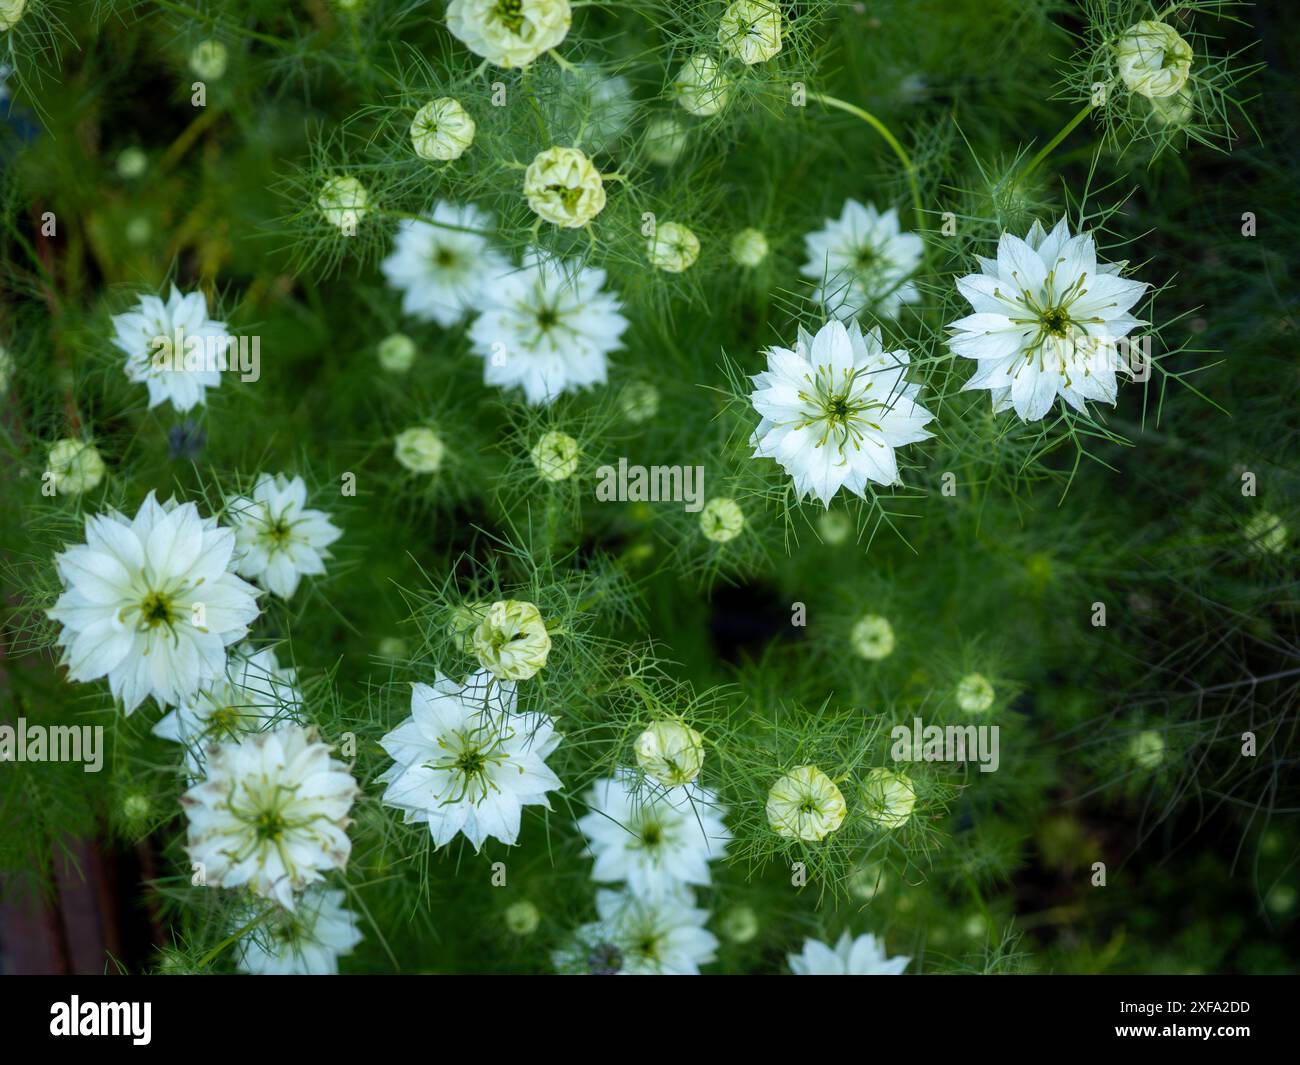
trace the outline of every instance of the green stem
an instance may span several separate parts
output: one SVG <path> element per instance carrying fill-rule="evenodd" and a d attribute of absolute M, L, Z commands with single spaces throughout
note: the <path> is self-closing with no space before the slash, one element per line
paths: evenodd
<path fill-rule="evenodd" d="M 269 45 L 285 51 L 291 51 L 295 48 L 292 43 L 281 38 L 243 27 L 235 23 L 222 22 L 196 9 L 180 3 L 174 3 L 169 0 L 153 0 L 157 5 L 173 13 L 206 22 L 212 25 L 218 25 L 234 33 Z"/>
<path fill-rule="evenodd" d="M 267 920 L 270 914 L 268 910 L 233 933 L 219 943 L 200 958 L 197 963 L 198 968 L 206 968 L 220 953 Z"/>
<path fill-rule="evenodd" d="M 437 221 L 427 216 L 411 212 L 388 210 L 376 212 L 382 216 L 418 222 L 438 228 L 487 237 L 495 236 L 494 232 Z"/>
<path fill-rule="evenodd" d="M 1093 104 L 1089 100 L 1058 133 L 1054 138 L 1040 150 L 1015 180 L 1012 185 L 1012 190 L 1021 182 L 1027 179 L 1063 140 L 1079 125 L 1092 109 Z"/>
<path fill-rule="evenodd" d="M 874 115 L 864 109 L 837 98 L 820 93 L 810 92 L 807 97 L 830 107 L 842 110 L 868 123 L 886 142 L 903 165 L 909 185 L 918 228 L 923 227 L 923 212 L 915 167 L 902 145 L 885 124 Z"/>

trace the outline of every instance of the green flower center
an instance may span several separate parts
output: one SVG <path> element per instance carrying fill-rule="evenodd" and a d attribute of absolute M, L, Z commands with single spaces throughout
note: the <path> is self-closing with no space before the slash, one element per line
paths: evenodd
<path fill-rule="evenodd" d="M 585 190 L 580 187 L 573 187 L 553 185 L 549 188 L 558 198 L 566 210 L 573 211 L 581 199 Z"/>
<path fill-rule="evenodd" d="M 861 271 L 865 271 L 876 265 L 879 261 L 879 256 L 877 252 L 873 247 L 868 246 L 864 246 L 858 249 L 854 258 L 854 265 L 857 270 Z"/>
<path fill-rule="evenodd" d="M 140 604 L 141 619 L 144 625 L 151 629 L 161 625 L 172 626 L 176 620 L 171 597 L 159 592 L 151 591 Z"/>
<path fill-rule="evenodd" d="M 1072 323 L 1067 309 L 1061 306 L 1046 308 L 1040 316 L 1041 327 L 1049 335 L 1060 338 L 1065 338 L 1069 333 L 1069 327 Z"/>
<path fill-rule="evenodd" d="M 491 791 L 500 789 L 490 776 L 494 767 L 506 763 L 509 757 L 504 748 L 505 742 L 514 735 L 510 730 L 500 733 L 483 728 L 478 728 L 458 735 L 453 743 L 440 739 L 438 745 L 448 751 L 448 761 L 424 763 L 426 768 L 448 772 L 456 778 L 456 786 L 451 794 L 442 801 L 444 806 L 467 800 L 475 805 L 486 798 Z"/>
<path fill-rule="evenodd" d="M 291 525 L 282 518 L 278 518 L 271 522 L 267 527 L 266 535 L 275 548 L 283 547 L 291 537 Z"/>
<path fill-rule="evenodd" d="M 820 448 L 830 439 L 842 456 L 850 442 L 859 450 L 866 428 L 879 430 L 880 426 L 867 417 L 871 411 L 886 408 L 886 404 L 867 398 L 873 384 L 869 381 L 859 388 L 858 377 L 863 371 L 856 369 L 843 371 L 841 381 L 836 383 L 831 366 L 817 367 L 815 378 L 804 375 L 809 387 L 797 393 L 804 406 L 801 419 L 796 425 L 796 430 L 815 425 L 821 425 L 821 434 L 815 446 Z"/>
<path fill-rule="evenodd" d="M 278 841 L 287 827 L 286 822 L 278 808 L 268 808 L 258 812 L 252 822 L 253 829 L 259 841 L 264 842 Z"/>
<path fill-rule="evenodd" d="M 522 6 L 522 0 L 499 0 L 492 12 L 496 18 L 511 32 L 517 35 L 523 23 Z"/>

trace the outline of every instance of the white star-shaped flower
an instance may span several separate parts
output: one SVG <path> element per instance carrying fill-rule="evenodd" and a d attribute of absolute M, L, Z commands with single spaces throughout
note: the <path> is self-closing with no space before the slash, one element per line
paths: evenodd
<path fill-rule="evenodd" d="M 319 740 L 315 730 L 289 723 L 275 730 L 210 747 L 206 753 L 206 777 L 180 797 L 189 819 L 187 853 L 208 886 L 233 888 L 245 886 L 293 911 L 297 908 L 296 894 L 323 879 L 322 870 L 345 868 L 352 848 L 347 834 L 348 814 L 358 790 L 347 766 L 331 757 L 331 748 Z"/>
<path fill-rule="evenodd" d="M 801 953 L 787 955 L 792 973 L 796 975 L 901 975 L 911 959 L 903 956 L 888 959 L 883 942 L 868 933 L 853 938 L 846 930 L 833 948 L 818 940 L 806 939 Z"/>
<path fill-rule="evenodd" d="M 437 225 L 405 218 L 399 224 L 392 251 L 379 267 L 390 285 L 402 291 L 402 312 L 419 320 L 435 322 L 445 328 L 455 325 L 471 310 L 479 306 L 484 287 L 509 266 L 505 257 L 491 247 L 482 232 L 491 228 L 492 216 L 471 205 L 461 206 L 438 200 L 429 216 Z"/>
<path fill-rule="evenodd" d="M 558 972 L 573 975 L 700 975 L 700 966 L 715 960 L 719 940 L 704 927 L 710 914 L 696 906 L 690 889 L 677 887 L 655 899 L 641 898 L 626 890 L 599 890 L 596 905 L 599 921 L 581 926 L 570 945 L 554 953 L 553 962 Z"/>
<path fill-rule="evenodd" d="M 996 259 L 978 257 L 983 272 L 962 277 L 955 284 L 976 312 L 951 324 L 950 347 L 956 354 L 979 361 L 975 373 L 962 389 L 990 389 L 995 413 L 1012 407 L 1024 422 L 1038 421 L 1052 409 L 1058 396 L 1081 412 L 1088 400 L 1116 403 L 1118 370 L 1126 369 L 1117 344 L 1144 322 L 1128 313 L 1150 286 L 1119 276 L 1124 264 L 1098 264 L 1094 238 L 1088 234 L 1071 235 L 1064 218 L 1048 234 L 1036 221 L 1024 240 L 1004 232 L 999 242 Z"/>
<path fill-rule="evenodd" d="M 253 975 L 338 975 L 338 957 L 349 954 L 363 937 L 358 927 L 356 914 L 344 906 L 345 892 L 317 884 L 307 890 L 293 913 L 284 911 L 244 935 L 236 946 L 238 970 Z"/>
<path fill-rule="evenodd" d="M 867 310 L 882 318 L 896 318 L 902 305 L 920 299 L 915 286 L 909 279 L 921 262 L 924 246 L 920 236 L 902 231 L 895 208 L 882 212 L 851 199 L 845 201 L 839 219 L 827 219 L 824 228 L 804 236 L 808 260 L 801 268 L 801 274 L 818 282 L 814 296 L 833 316 L 848 320 Z"/>
<path fill-rule="evenodd" d="M 257 590 L 234 573 L 235 533 L 200 515 L 194 503 L 157 503 L 151 492 L 132 520 L 115 511 L 85 519 L 86 543 L 67 548 L 54 559 L 65 590 L 48 614 L 62 625 L 58 640 L 72 681 L 90 681 L 107 675 L 112 694 L 122 702 L 128 715 L 149 695 L 161 706 L 176 705 L 225 674 L 228 646 L 242 639 L 259 613 Z"/>
<path fill-rule="evenodd" d="M 115 333 L 113 344 L 126 355 L 125 374 L 131 382 L 147 384 L 150 408 L 169 401 L 177 411 L 184 412 L 204 403 L 206 390 L 220 386 L 222 363 L 234 338 L 228 334 L 225 323 L 209 319 L 205 295 L 200 290 L 184 295 L 173 285 L 166 303 L 154 295 L 141 296 L 136 308 L 112 318 Z"/>
<path fill-rule="evenodd" d="M 382 803 L 403 811 L 405 823 L 427 822 L 435 846 L 442 847 L 462 832 L 477 851 L 489 836 L 513 846 L 520 831 L 522 808 L 533 804 L 551 809 L 546 793 L 563 786 L 544 761 L 561 742 L 550 718 L 538 713 L 516 713 L 516 691 L 513 682 L 497 681 L 485 669 L 472 674 L 463 687 L 437 673 L 433 684 L 412 684 L 411 716 L 380 741 L 395 763 L 378 778 L 388 785 Z"/>
<path fill-rule="evenodd" d="M 756 456 L 774 458 L 793 478 L 798 496 L 813 495 L 827 506 L 841 486 L 862 497 L 869 481 L 889 486 L 899 480 L 895 449 L 933 436 L 924 427 L 934 416 L 917 402 L 921 386 L 904 380 L 910 356 L 903 350 L 884 352 L 878 328 L 864 335 L 855 320 L 847 325 L 833 319 L 811 336 L 801 328 L 793 349 L 775 347 L 768 350 L 768 370 L 755 376 L 751 400 L 762 419 L 751 440 Z"/>
<path fill-rule="evenodd" d="M 588 798 L 589 812 L 577 822 L 594 856 L 592 880 L 605 883 L 625 882 L 634 895 L 652 899 L 661 897 L 681 885 L 709 885 L 711 878 L 709 863 L 724 857 L 732 834 L 723 821 L 724 809 L 718 805 L 714 794 L 694 783 L 667 790 L 647 786 L 636 790 L 637 774 L 622 769 L 613 777 L 597 781 Z"/>
<path fill-rule="evenodd" d="M 469 330 L 474 352 L 485 360 L 484 383 L 506 389 L 521 387 L 529 404 L 548 404 L 564 393 L 606 382 L 608 353 L 621 347 L 620 338 L 628 325 L 616 294 L 604 290 L 606 271 L 556 259 L 536 249 L 528 250 L 522 267 L 502 274 L 484 292 L 482 311 Z"/>
<path fill-rule="evenodd" d="M 301 477 L 287 478 L 283 475 L 262 474 L 257 478 L 250 496 L 233 497 L 226 504 L 228 518 L 235 531 L 237 546 L 236 570 L 240 575 L 257 581 L 278 597 L 287 599 L 294 595 L 302 575 L 325 574 L 324 560 L 330 557 L 327 547 L 343 534 L 323 511 L 306 508 L 306 485 Z"/>
<path fill-rule="evenodd" d="M 205 686 L 159 720 L 152 731 L 160 737 L 186 746 L 185 765 L 191 773 L 201 772 L 203 751 L 211 743 L 266 730 L 286 721 L 299 722 L 303 700 L 296 681 L 296 669 L 281 667 L 272 648 L 255 649 L 246 643 L 231 651 L 224 674 L 212 683 Z"/>

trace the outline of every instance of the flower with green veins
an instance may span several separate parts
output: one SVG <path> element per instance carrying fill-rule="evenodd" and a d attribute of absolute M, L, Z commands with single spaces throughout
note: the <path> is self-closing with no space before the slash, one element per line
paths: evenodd
<path fill-rule="evenodd" d="M 663 720 L 654 723 L 639 736 L 635 744 L 635 749 L 638 765 L 646 774 L 667 787 L 677 787 L 691 782 L 698 776 L 704 761 L 704 748 L 702 735 L 681 721 Z"/>
<path fill-rule="evenodd" d="M 471 636 L 471 645 L 482 666 L 500 680 L 519 681 L 531 678 L 545 666 L 551 649 L 551 639 L 538 608 L 533 603 L 517 600 L 496 601 L 487 609 Z"/>
<path fill-rule="evenodd" d="M 911 818 L 917 799 L 915 787 L 907 773 L 879 767 L 869 771 L 862 784 L 861 791 L 866 816 L 880 826 L 889 829 L 901 828 Z"/>
<path fill-rule="evenodd" d="M 1191 46 L 1173 27 L 1161 21 L 1143 20 L 1132 26 L 1122 34 L 1115 48 L 1116 59 L 1121 80 L 1129 90 L 1152 99 L 1174 96 L 1187 84 L 1194 55 Z"/>
<path fill-rule="evenodd" d="M 819 767 L 804 764 L 793 769 L 778 779 L 770 788 L 766 803 L 766 814 L 769 825 L 779 836 L 818 843 L 840 827 L 846 815 L 847 807 L 840 789 Z"/>
<path fill-rule="evenodd" d="M 560 431 L 549 431 L 539 438 L 530 452 L 530 457 L 542 480 L 550 482 L 560 482 L 571 478 L 578 469 L 580 449 L 577 441 L 570 435 Z"/>
<path fill-rule="evenodd" d="M 742 509 L 735 500 L 727 497 L 716 497 L 709 500 L 701 510 L 699 520 L 701 530 L 706 538 L 717 543 L 726 543 L 736 538 L 744 529 L 745 519 Z"/>
<path fill-rule="evenodd" d="M 448 97 L 440 97 L 425 104 L 416 112 L 409 130 L 414 151 L 422 159 L 445 162 L 456 160 L 472 145 L 476 130 L 475 122 L 458 100 Z"/>

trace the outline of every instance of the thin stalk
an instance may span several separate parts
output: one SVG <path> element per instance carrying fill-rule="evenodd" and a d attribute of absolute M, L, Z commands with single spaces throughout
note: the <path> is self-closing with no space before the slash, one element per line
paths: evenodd
<path fill-rule="evenodd" d="M 1093 108 L 1090 100 L 1073 117 L 1034 157 L 1027 166 L 1014 181 L 1012 185 L 1013 189 L 1021 182 L 1031 176 L 1038 167 L 1083 120 Z"/>
<path fill-rule="evenodd" d="M 830 107 L 844 111 L 868 123 L 886 142 L 903 165 L 909 185 L 918 228 L 923 227 L 923 212 L 915 167 L 905 149 L 885 124 L 873 114 L 860 107 L 822 93 L 810 92 L 808 97 Z"/>

